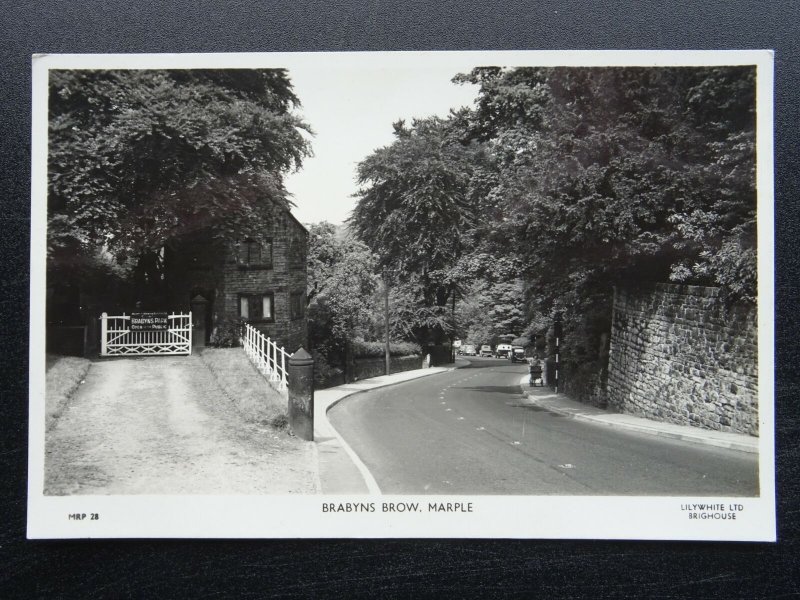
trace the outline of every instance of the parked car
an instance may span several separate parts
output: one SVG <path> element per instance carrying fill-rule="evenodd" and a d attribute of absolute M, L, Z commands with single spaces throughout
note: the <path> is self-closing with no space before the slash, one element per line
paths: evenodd
<path fill-rule="evenodd" d="M 475 345 L 469 344 L 464 344 L 461 349 L 461 353 L 466 356 L 476 356 L 476 350 Z"/>
<path fill-rule="evenodd" d="M 485 344 L 481 346 L 481 347 L 479 355 L 482 357 L 491 357 L 493 356 L 492 347 L 489 345 Z"/>
<path fill-rule="evenodd" d="M 512 348 L 511 344 L 505 343 L 501 343 L 496 346 L 495 354 L 497 358 L 509 358 Z"/>
<path fill-rule="evenodd" d="M 525 351 L 523 347 L 519 346 L 514 346 L 516 347 L 512 347 L 512 350 L 509 355 L 509 358 L 512 363 L 521 362 L 526 362 Z"/>

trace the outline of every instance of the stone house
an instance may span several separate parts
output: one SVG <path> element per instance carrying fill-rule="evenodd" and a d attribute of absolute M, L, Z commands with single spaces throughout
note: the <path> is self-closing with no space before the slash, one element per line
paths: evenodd
<path fill-rule="evenodd" d="M 230 334 L 243 319 L 291 353 L 301 346 L 307 346 L 306 298 L 308 230 L 287 210 L 278 213 L 270 228 L 253 237 L 234 241 L 212 242 L 200 235 L 183 241 L 178 247 L 169 250 L 165 260 L 169 273 L 171 305 L 192 310 L 194 326 L 193 336 L 195 345 L 209 344 L 214 337 Z"/>

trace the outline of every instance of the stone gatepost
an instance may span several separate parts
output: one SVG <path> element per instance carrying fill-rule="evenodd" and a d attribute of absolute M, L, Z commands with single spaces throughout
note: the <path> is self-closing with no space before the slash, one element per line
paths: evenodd
<path fill-rule="evenodd" d="M 305 440 L 314 441 L 314 398 L 313 375 L 313 357 L 301 347 L 289 358 L 287 371 L 289 424 L 295 435 Z"/>
<path fill-rule="evenodd" d="M 193 323 L 192 324 L 192 346 L 199 348 L 205 347 L 206 343 L 206 317 L 208 305 L 208 300 L 200 294 L 191 299 L 190 303 Z"/>

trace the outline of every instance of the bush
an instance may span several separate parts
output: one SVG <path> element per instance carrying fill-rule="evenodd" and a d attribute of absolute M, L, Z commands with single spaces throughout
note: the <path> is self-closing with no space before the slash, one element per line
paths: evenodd
<path fill-rule="evenodd" d="M 239 340 L 244 322 L 242 319 L 226 319 L 217 325 L 212 332 L 209 344 L 215 347 L 223 347 L 227 348 L 239 346 Z"/>
<path fill-rule="evenodd" d="M 390 352 L 391 356 L 397 356 L 401 357 L 403 356 L 422 355 L 422 349 L 419 344 L 412 342 L 392 342 L 390 345 Z"/>
<path fill-rule="evenodd" d="M 350 344 L 350 351 L 353 358 L 376 358 L 384 355 L 384 345 L 380 342 L 370 342 L 362 340 L 353 340 Z"/>
<path fill-rule="evenodd" d="M 379 358 L 385 356 L 385 343 L 376 341 L 353 340 L 350 346 L 353 358 Z M 418 344 L 411 342 L 390 342 L 390 355 L 399 357 L 422 354 L 422 349 Z"/>
<path fill-rule="evenodd" d="M 343 370 L 334 366 L 330 365 L 325 356 L 315 350 L 311 352 L 314 359 L 314 380 L 315 388 L 320 389 L 337 385 L 344 383 Z"/>

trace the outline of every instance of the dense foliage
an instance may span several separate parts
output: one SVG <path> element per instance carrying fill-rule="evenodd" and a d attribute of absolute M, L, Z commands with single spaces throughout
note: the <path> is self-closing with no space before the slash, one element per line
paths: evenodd
<path fill-rule="evenodd" d="M 398 320 L 407 335 L 422 343 L 440 343 L 452 330 L 452 317 L 445 308 L 452 299 L 459 284 L 454 268 L 465 251 L 468 232 L 474 227 L 478 195 L 475 184 L 487 158 L 481 143 L 463 143 L 460 139 L 462 132 L 454 119 L 429 118 L 414 121 L 410 127 L 401 121 L 394 124 L 395 141 L 373 153 L 358 166 L 359 198 L 350 220 L 354 232 L 378 257 L 378 263 L 396 285 Z"/>
<path fill-rule="evenodd" d="M 377 150 L 360 164 L 359 203 L 352 217 L 356 233 L 378 255 L 380 264 L 395 267 L 403 282 L 420 278 L 417 288 L 438 291 L 414 298 L 421 312 L 441 310 L 450 294 L 459 294 L 457 334 L 480 344 L 505 333 L 552 336 L 553 315 L 562 313 L 565 326 L 564 352 L 570 372 L 583 389 L 602 387 L 607 355 L 613 285 L 665 280 L 721 287 L 730 300 L 756 301 L 755 72 L 753 67 L 653 68 L 516 68 L 484 67 L 456 76 L 454 82 L 478 85 L 479 95 L 473 108 L 452 113 L 449 118 L 415 121 L 411 129 L 399 124 L 394 144 Z"/>
<path fill-rule="evenodd" d="M 489 344 L 494 346 L 502 339 L 516 338 L 528 328 L 528 323 L 525 302 L 525 282 L 520 278 L 521 264 L 517 258 L 506 251 L 499 251 L 494 254 L 487 253 L 480 248 L 476 248 L 460 262 L 458 267 L 462 281 L 470 282 L 461 295 L 456 309 L 458 333 L 465 341 L 476 345 Z"/>
<path fill-rule="evenodd" d="M 747 300 L 754 298 L 755 249 L 754 69 L 744 67 L 705 69 L 684 68 L 652 69 L 639 68 L 478 70 L 462 78 L 482 85 L 477 107 L 471 119 L 469 136 L 493 144 L 500 176 L 493 195 L 504 200 L 503 218 L 495 233 L 503 240 L 514 240 L 527 267 L 544 263 L 550 273 L 545 277 L 528 274 L 549 289 L 552 302 L 576 303 L 601 281 L 649 278 L 721 285 Z"/>
<path fill-rule="evenodd" d="M 315 357 L 316 381 L 322 386 L 346 380 L 344 372 L 355 358 L 382 358 L 385 354 L 385 319 L 384 300 L 385 288 L 377 274 L 377 259 L 363 243 L 353 238 L 346 228 L 336 227 L 326 221 L 309 226 L 308 281 L 307 287 L 309 330 L 309 342 Z M 407 321 L 397 313 L 403 306 L 399 289 L 392 291 L 392 324 L 390 354 L 397 357 L 422 354 L 422 350 L 418 344 L 409 341 L 402 324 Z"/>
<path fill-rule="evenodd" d="M 158 251 L 188 235 L 203 235 L 234 240 L 260 229 L 270 220 L 276 206 L 289 206 L 282 176 L 297 166 L 310 151 L 302 132 L 309 130 L 291 111 L 298 103 L 285 70 L 53 70 L 50 74 L 48 192 L 48 252 L 51 268 L 67 272 L 80 260 L 87 257 L 124 268 L 158 271 L 163 255 Z"/>
<path fill-rule="evenodd" d="M 375 294 L 378 288 L 378 278 L 375 274 L 376 259 L 364 244 L 352 238 L 329 223 L 323 222 L 309 226 L 308 278 L 307 286 L 309 342 L 323 371 L 330 367 L 343 368 L 347 357 L 353 354 L 353 345 L 368 336 L 375 311 Z"/>
<path fill-rule="evenodd" d="M 352 353 L 355 358 L 383 358 L 385 355 L 385 343 L 381 341 L 374 341 L 356 340 L 352 345 Z M 390 356 L 399 357 L 421 355 L 423 351 L 419 345 L 412 342 L 390 342 Z"/>
<path fill-rule="evenodd" d="M 499 176 L 491 197 L 500 199 L 502 218 L 493 220 L 482 235 L 487 247 L 498 253 L 512 242 L 528 287 L 529 333 L 535 333 L 555 312 L 563 312 L 566 326 L 562 349 L 577 394 L 590 395 L 604 384 L 613 285 L 665 280 L 721 286 L 731 299 L 755 301 L 755 136 L 754 69 L 747 67 L 728 68 L 479 69 L 458 78 L 481 85 L 478 101 L 470 120 L 467 137 L 492 144 Z"/>

